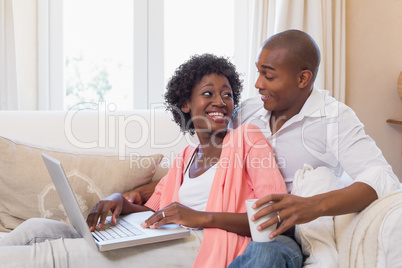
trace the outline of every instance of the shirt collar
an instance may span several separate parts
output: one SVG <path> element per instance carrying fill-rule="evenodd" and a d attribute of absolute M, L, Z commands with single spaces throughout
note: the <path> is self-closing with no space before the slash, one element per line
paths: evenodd
<path fill-rule="evenodd" d="M 325 116 L 325 99 L 328 94 L 328 91 L 324 90 L 320 90 L 314 87 L 310 95 L 307 99 L 302 108 L 297 116 L 306 117 L 321 117 Z"/>
<path fill-rule="evenodd" d="M 271 111 L 265 110 L 264 106 L 261 106 L 263 107 L 256 112 L 256 116 L 260 118 L 260 119 L 266 123 L 268 123 L 271 115 Z"/>
<path fill-rule="evenodd" d="M 318 89 L 314 87 L 299 113 L 294 116 L 286 122 L 284 126 L 301 120 L 305 117 L 314 117 L 316 118 L 325 116 L 325 98 L 328 94 L 328 91 Z M 271 116 L 271 111 L 266 111 L 263 107 L 256 112 L 256 116 L 260 118 L 263 121 L 269 126 L 269 120 Z"/>

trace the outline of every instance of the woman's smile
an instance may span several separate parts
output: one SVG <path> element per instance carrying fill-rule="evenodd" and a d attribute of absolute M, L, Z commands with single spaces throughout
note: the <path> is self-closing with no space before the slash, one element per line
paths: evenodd
<path fill-rule="evenodd" d="M 226 116 L 226 112 L 220 111 L 215 111 L 213 112 L 207 112 L 207 117 L 208 117 L 214 121 L 218 123 L 221 123 L 228 122 L 228 121 L 230 118 Z"/>
<path fill-rule="evenodd" d="M 191 99 L 184 104 L 181 110 L 186 113 L 190 113 L 195 130 L 205 132 L 205 130 L 209 132 L 221 131 L 226 129 L 234 110 L 233 94 L 230 83 L 226 77 L 222 75 L 212 74 L 204 76 L 198 84 L 193 89 Z"/>

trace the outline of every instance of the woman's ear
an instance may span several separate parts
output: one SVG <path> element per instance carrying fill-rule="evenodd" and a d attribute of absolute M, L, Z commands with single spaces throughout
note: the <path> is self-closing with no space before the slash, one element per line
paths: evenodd
<path fill-rule="evenodd" d="M 309 70 L 302 70 L 299 74 L 298 78 L 299 88 L 303 88 L 307 86 L 311 80 L 313 76 L 312 72 Z"/>
<path fill-rule="evenodd" d="M 190 106 L 188 101 L 186 101 L 182 106 L 181 108 L 182 112 L 187 113 L 191 112 L 190 111 Z"/>

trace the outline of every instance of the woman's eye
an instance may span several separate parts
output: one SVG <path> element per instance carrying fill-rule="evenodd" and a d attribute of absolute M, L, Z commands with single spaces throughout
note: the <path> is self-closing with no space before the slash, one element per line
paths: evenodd
<path fill-rule="evenodd" d="M 203 95 L 210 96 L 213 94 L 211 93 L 212 92 L 206 91 L 201 94 Z"/>
<path fill-rule="evenodd" d="M 224 97 L 228 97 L 232 98 L 233 94 L 230 92 L 227 93 L 226 94 L 225 92 Z"/>

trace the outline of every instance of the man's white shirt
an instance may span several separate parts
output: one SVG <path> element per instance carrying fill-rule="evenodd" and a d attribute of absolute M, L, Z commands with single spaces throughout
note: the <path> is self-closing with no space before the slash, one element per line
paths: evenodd
<path fill-rule="evenodd" d="M 328 91 L 314 88 L 304 105 L 299 113 L 291 118 L 273 135 L 269 124 L 271 112 L 264 109 L 260 95 L 244 101 L 237 111 L 233 121 L 233 128 L 242 123 L 250 123 L 259 127 L 273 147 L 278 165 L 285 180 L 288 192 L 292 189 L 293 178 L 296 171 L 302 168 L 304 164 L 308 164 L 315 168 L 322 166 L 328 167 L 338 177 L 347 174 L 355 181 L 363 182 L 375 189 L 379 198 L 388 193 L 400 188 L 400 182 L 385 159 L 373 140 L 364 132 L 364 126 L 359 120 L 353 110 L 344 104 L 329 96 Z"/>

